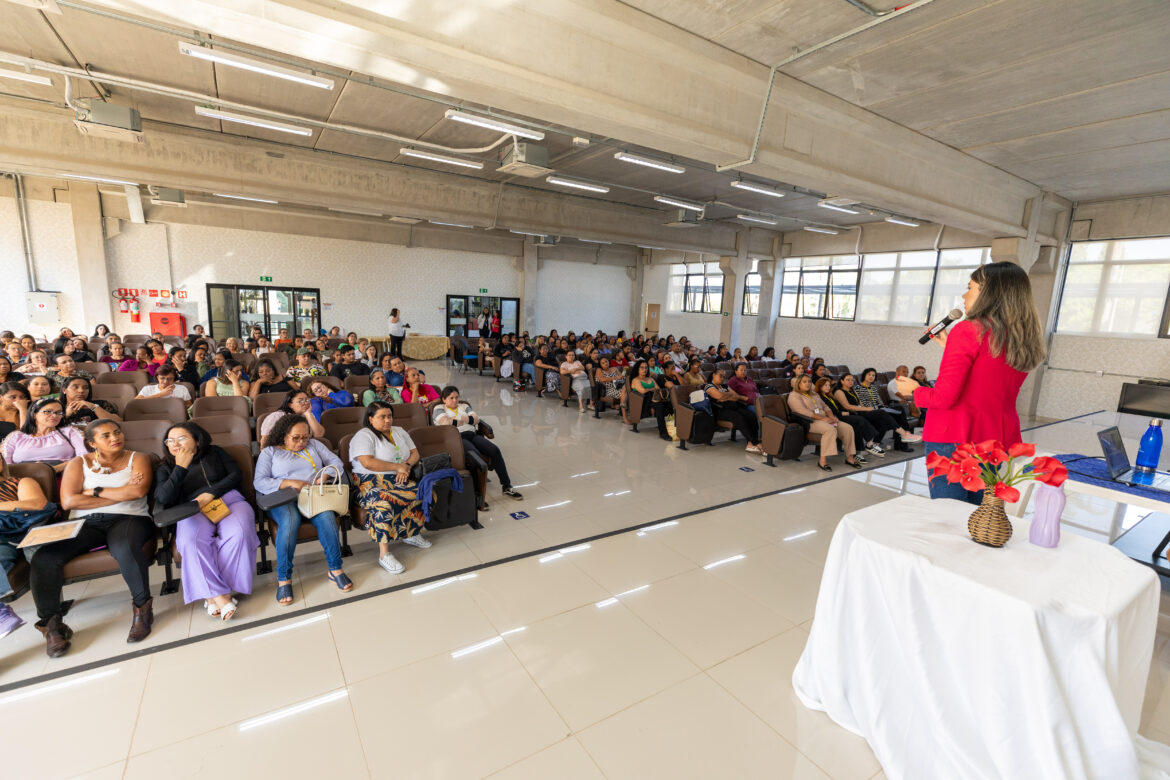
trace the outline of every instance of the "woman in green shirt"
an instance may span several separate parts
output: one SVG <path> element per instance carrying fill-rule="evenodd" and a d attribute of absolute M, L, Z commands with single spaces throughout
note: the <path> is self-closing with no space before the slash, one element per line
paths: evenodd
<path fill-rule="evenodd" d="M 361 399 L 361 406 L 367 406 L 376 401 L 392 404 L 398 404 L 402 403 L 400 388 L 389 386 L 385 371 L 379 368 L 372 371 L 370 377 L 370 389 L 363 392 Z"/>
<path fill-rule="evenodd" d="M 630 370 L 628 381 L 629 392 L 636 393 L 643 396 L 642 418 L 652 414 L 656 417 L 660 437 L 668 442 L 672 440 L 667 431 L 665 420 L 666 410 L 666 402 L 659 400 L 654 400 L 654 394 L 658 388 L 658 384 L 650 373 L 648 363 L 644 361 L 638 361 Z"/>

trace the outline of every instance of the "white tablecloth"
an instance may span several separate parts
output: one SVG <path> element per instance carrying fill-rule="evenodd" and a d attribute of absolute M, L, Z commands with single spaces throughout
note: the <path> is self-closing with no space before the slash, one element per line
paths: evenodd
<path fill-rule="evenodd" d="M 1136 736 L 1154 643 L 1160 590 L 1156 575 L 1107 545 L 1067 533 L 1054 551 L 1029 544 L 1027 522 L 1014 519 L 1015 533 L 1004 549 L 991 549 L 972 542 L 965 525 L 973 505 L 904 496 L 848 514 L 838 524 L 828 553 L 810 637 L 792 678 L 795 691 L 806 706 L 826 712 L 837 724 L 866 738 L 889 779 L 963 780 L 1167 777 L 1170 770 L 1170 749 Z"/>

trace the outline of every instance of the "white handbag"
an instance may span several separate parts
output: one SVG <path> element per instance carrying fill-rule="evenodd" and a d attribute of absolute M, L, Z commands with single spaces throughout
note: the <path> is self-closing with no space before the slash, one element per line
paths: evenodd
<path fill-rule="evenodd" d="M 333 511 L 339 516 L 347 515 L 350 510 L 350 486 L 344 481 L 343 476 L 335 466 L 329 465 L 314 474 L 307 485 L 300 490 L 297 501 L 298 509 L 303 518 L 310 518 L 325 511 Z M 331 471 L 335 479 L 335 484 L 316 484 L 317 480 Z"/>

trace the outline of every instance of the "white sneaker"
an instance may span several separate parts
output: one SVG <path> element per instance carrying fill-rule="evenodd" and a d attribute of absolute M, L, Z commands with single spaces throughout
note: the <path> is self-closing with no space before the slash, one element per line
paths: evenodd
<path fill-rule="evenodd" d="M 426 549 L 431 547 L 432 543 L 427 539 L 420 533 L 414 536 L 401 540 L 403 543 L 422 549 Z"/>
<path fill-rule="evenodd" d="M 873 443 L 866 447 L 867 451 L 875 456 L 884 457 L 885 452 L 879 444 Z"/>
<path fill-rule="evenodd" d="M 901 435 L 902 441 L 906 443 L 916 443 L 922 441 L 922 436 L 911 433 Z"/>
<path fill-rule="evenodd" d="M 388 553 L 378 558 L 378 563 L 383 569 L 392 574 L 399 574 L 405 571 L 405 566 L 400 562 L 391 554 Z"/>

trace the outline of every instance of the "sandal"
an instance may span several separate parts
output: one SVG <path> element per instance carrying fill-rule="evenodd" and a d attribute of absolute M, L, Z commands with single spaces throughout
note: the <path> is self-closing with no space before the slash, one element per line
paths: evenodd
<path fill-rule="evenodd" d="M 234 597 L 228 603 L 221 608 L 220 613 L 221 620 L 225 621 L 225 622 L 233 618 L 237 611 L 238 602 Z"/>
<path fill-rule="evenodd" d="M 276 601 L 282 606 L 288 606 L 292 604 L 293 598 L 293 592 L 292 583 L 278 585 L 276 593 Z"/>
<path fill-rule="evenodd" d="M 342 572 L 335 574 L 331 572 L 327 575 L 329 580 L 335 584 L 341 591 L 349 591 L 353 589 L 353 584 L 346 574 Z"/>

